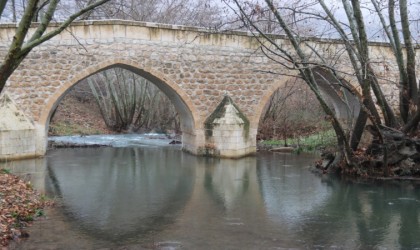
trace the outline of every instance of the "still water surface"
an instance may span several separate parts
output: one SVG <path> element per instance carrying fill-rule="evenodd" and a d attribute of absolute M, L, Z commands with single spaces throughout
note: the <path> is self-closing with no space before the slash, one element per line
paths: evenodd
<path fill-rule="evenodd" d="M 196 157 L 182 152 L 179 147 L 149 146 L 147 147 L 63 149 L 50 150 L 47 158 L 9 163 L 8 167 L 17 172 L 26 173 L 37 188 L 51 197 L 57 197 L 58 206 L 47 210 L 47 218 L 36 222 L 30 230 L 31 238 L 14 247 L 20 249 L 290 249 L 420 249 L 420 185 L 413 182 L 391 182 L 359 183 L 316 176 L 307 167 L 316 159 L 311 155 L 298 155 L 274 153 L 260 153 L 256 156 L 236 160 Z"/>

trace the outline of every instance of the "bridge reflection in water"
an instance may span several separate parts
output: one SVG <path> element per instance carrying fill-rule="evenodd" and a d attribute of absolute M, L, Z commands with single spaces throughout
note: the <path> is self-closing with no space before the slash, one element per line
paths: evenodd
<path fill-rule="evenodd" d="M 32 237 L 22 245 L 41 248 L 74 247 L 80 248 L 129 246 L 134 248 L 167 247 L 193 249 L 225 248 L 230 249 L 265 249 L 275 247 L 313 248 L 317 246 L 347 248 L 375 248 L 379 247 L 404 248 L 420 247 L 420 240 L 415 236 L 420 234 L 420 192 L 415 183 L 401 183 L 397 185 L 384 183 L 368 183 L 358 184 L 335 179 L 326 179 L 314 175 L 307 169 L 314 157 L 305 155 L 266 154 L 234 160 L 197 157 L 181 152 L 179 148 L 162 147 L 150 148 L 134 148 L 57 149 L 50 152 L 47 158 L 27 161 L 9 163 L 8 167 L 31 176 L 32 183 L 51 196 L 59 196 L 61 205 L 48 211 L 51 219 L 35 224 L 31 231 Z"/>

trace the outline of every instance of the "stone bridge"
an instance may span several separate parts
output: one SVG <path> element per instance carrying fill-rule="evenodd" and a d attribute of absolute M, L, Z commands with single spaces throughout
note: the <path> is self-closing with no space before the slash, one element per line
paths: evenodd
<path fill-rule="evenodd" d="M 151 81 L 167 95 L 176 107 L 181 119 L 182 141 L 183 149 L 197 155 L 210 155 L 224 157 L 239 157 L 256 152 L 256 136 L 259 120 L 273 92 L 295 78 L 296 73 L 268 59 L 259 51 L 260 43 L 248 32 L 227 32 L 217 33 L 200 28 L 127 21 L 88 21 L 74 23 L 63 33 L 34 49 L 10 78 L 0 100 L 0 159 L 17 159 L 44 155 L 46 151 L 47 133 L 51 115 L 63 97 L 70 88 L 85 78 L 100 71 L 115 67 L 127 69 Z M 390 48 L 383 44 L 372 44 L 371 48 L 385 92 L 390 95 L 397 95 L 398 90 L 394 83 L 398 80 Z M 343 72 L 351 72 L 342 45 L 335 41 L 313 40 L 313 45 L 323 54 L 339 63 Z M 0 57 L 3 58 L 16 29 L 16 24 L 0 24 Z M 334 92 L 319 84 L 343 119 L 348 118 L 348 114 L 358 112 L 358 107 L 349 112 L 348 108 Z M 275 38 L 285 48 L 289 47 L 289 42 L 280 36 Z M 354 81 L 351 75 L 343 75 L 350 82 Z"/>

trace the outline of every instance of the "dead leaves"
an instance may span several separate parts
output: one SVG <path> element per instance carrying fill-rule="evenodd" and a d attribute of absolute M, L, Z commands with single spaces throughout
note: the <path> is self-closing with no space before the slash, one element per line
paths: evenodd
<path fill-rule="evenodd" d="M 8 245 L 9 241 L 16 238 L 28 237 L 28 234 L 23 229 L 28 226 L 33 219 L 35 217 L 43 214 L 42 209 L 47 205 L 51 205 L 52 201 L 47 201 L 33 189 L 31 183 L 23 181 L 17 177 L 4 171 L 0 171 L 0 246 L 4 246 Z"/>

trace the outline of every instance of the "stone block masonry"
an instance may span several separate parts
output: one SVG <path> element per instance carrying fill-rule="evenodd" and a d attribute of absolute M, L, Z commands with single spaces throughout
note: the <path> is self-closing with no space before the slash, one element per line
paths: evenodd
<path fill-rule="evenodd" d="M 206 142 L 205 146 L 202 150 L 202 154 L 223 157 L 232 157 L 243 156 L 257 152 L 256 151 L 256 142 L 254 137 L 250 136 L 249 125 L 250 125 L 249 121 L 234 103 L 230 97 L 226 95 L 219 105 L 218 105 L 213 113 L 209 116 L 205 122 L 205 136 Z"/>
<path fill-rule="evenodd" d="M 173 103 L 180 116 L 184 150 L 197 154 L 230 157 L 239 157 L 255 152 L 256 134 L 260 117 L 270 97 L 274 91 L 292 79 L 295 73 L 267 58 L 260 52 L 258 42 L 251 34 L 244 32 L 232 32 L 218 33 L 200 28 L 115 20 L 75 22 L 64 32 L 34 49 L 27 57 L 7 82 L 5 93 L 14 104 L 17 112 L 25 117 L 25 121 L 14 120 L 13 124 L 0 128 L 0 159 L 25 157 L 45 154 L 46 133 L 51 115 L 62 98 L 71 87 L 87 77 L 100 71 L 114 67 L 122 67 L 140 75 L 151 81 L 165 93 Z M 399 81 L 396 66 L 391 64 L 393 56 L 389 47 L 383 44 L 372 44 L 371 48 L 374 61 L 384 85 L 391 94 L 396 92 L 395 87 L 389 83 Z M 16 24 L 0 24 L 0 57 L 3 59 L 16 29 Z M 232 107 L 226 105 L 227 116 L 213 121 L 213 134 L 209 137 L 205 123 L 227 96 L 231 99 Z M 343 45 L 335 41 L 313 40 L 314 45 L 319 49 L 319 53 L 327 54 L 343 50 Z M 340 62 L 341 72 L 350 72 L 350 63 L 344 52 L 340 54 L 334 53 L 331 57 Z M 291 44 L 280 36 L 275 39 L 285 48 Z M 237 111 L 241 114 L 238 119 L 229 116 Z M 354 79 L 348 74 L 346 79 L 351 83 Z M 238 122 L 230 125 L 230 119 Z"/>
<path fill-rule="evenodd" d="M 35 125 L 27 118 L 25 114 L 18 109 L 15 104 L 8 95 L 2 95 L 0 98 L 0 152 L 1 160 L 9 160 L 23 158 L 27 158 L 36 156 L 36 142 L 34 139 L 36 136 Z"/>

